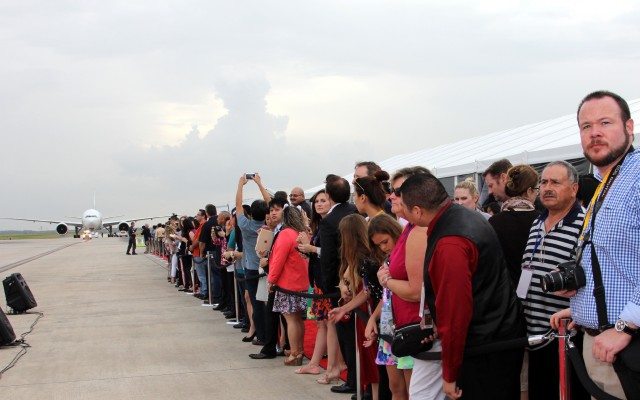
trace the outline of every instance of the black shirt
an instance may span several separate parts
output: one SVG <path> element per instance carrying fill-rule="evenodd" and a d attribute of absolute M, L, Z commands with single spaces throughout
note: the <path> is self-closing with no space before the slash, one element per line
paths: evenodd
<path fill-rule="evenodd" d="M 219 252 L 219 246 L 214 245 L 212 238 L 212 232 L 216 226 L 219 230 L 220 228 L 217 223 L 217 216 L 211 216 L 204 224 L 201 230 L 200 237 L 198 238 L 199 242 L 205 244 L 204 252 L 201 257 L 207 256 L 206 255 L 211 252 Z"/>

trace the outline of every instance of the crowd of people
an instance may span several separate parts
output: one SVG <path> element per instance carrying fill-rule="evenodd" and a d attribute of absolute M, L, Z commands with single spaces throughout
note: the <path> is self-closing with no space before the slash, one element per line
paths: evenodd
<path fill-rule="evenodd" d="M 301 187 L 271 195 L 265 188 L 259 173 L 239 176 L 234 210 L 218 212 L 211 203 L 192 216 L 175 217 L 144 232 L 148 251 L 168 255 L 168 281 L 239 322 L 233 326 L 246 334 L 242 339 L 260 349 L 247 355 L 256 361 L 283 356 L 284 366 L 297 366 L 293 373 L 318 375 L 317 384 L 330 385 L 334 393 L 356 393 L 358 380 L 366 396 L 375 399 L 558 399 L 560 392 L 558 346 L 553 340 L 531 347 L 505 345 L 527 336 L 544 335 L 557 328 L 561 318 L 571 318 L 575 344 L 581 348 L 589 376 L 601 389 L 620 398 L 634 398 L 639 380 L 627 353 L 640 360 L 637 342 L 640 320 L 640 170 L 637 165 L 640 155 L 633 148 L 633 123 L 626 101 L 611 92 L 594 92 L 581 101 L 577 117 L 585 157 L 596 167 L 596 183 L 581 178 L 573 165 L 561 159 L 550 163 L 540 171 L 528 165 L 513 165 L 506 159 L 494 162 L 482 175 L 489 197 L 482 205 L 475 178 L 457 183 L 452 196 L 430 171 L 420 165 L 386 173 L 374 162 L 357 162 L 352 183 L 336 175 L 326 176 L 326 186 L 307 200 Z M 316 320 L 315 347 L 306 364 L 304 356 L 305 319 Z M 263 198 L 243 205 L 243 192 L 246 184 L 256 184 Z M 571 395 L 573 399 L 589 399 L 589 394 L 574 376 Z M 398 332 L 421 332 L 415 343 L 403 336 Z M 421 349 L 407 355 L 402 349 L 411 344 Z M 493 344 L 491 352 L 480 351 Z"/>

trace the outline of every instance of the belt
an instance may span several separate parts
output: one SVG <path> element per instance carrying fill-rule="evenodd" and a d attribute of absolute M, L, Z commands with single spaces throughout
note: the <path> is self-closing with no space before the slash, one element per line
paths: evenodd
<path fill-rule="evenodd" d="M 589 335 L 590 336 L 594 337 L 597 336 L 603 332 L 605 330 L 600 329 L 596 329 L 588 328 L 580 326 L 576 326 L 576 328 Z"/>

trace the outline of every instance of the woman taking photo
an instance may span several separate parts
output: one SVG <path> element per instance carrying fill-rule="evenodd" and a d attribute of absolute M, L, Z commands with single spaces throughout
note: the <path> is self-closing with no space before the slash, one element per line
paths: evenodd
<path fill-rule="evenodd" d="M 308 235 L 307 230 L 300 211 L 294 207 L 284 207 L 282 219 L 282 228 L 272 248 L 269 262 L 268 287 L 270 292 L 274 290 L 273 285 L 291 292 L 300 292 L 306 294 L 309 288 L 308 263 L 298 250 L 298 238 L 301 233 Z M 301 314 L 306 311 L 307 305 L 306 298 L 278 291 L 275 295 L 273 311 L 284 315 L 287 325 L 287 330 L 291 351 L 289 357 L 284 361 L 284 365 L 302 365 L 303 352 L 304 325 Z"/>

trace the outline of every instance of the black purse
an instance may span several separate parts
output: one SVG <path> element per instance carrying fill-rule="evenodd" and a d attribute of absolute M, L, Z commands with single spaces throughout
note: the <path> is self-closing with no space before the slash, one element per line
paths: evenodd
<path fill-rule="evenodd" d="M 420 353 L 428 351 L 432 348 L 433 342 L 431 341 L 424 343 L 422 341 L 430 336 L 434 334 L 433 328 L 423 328 L 420 322 L 406 324 L 399 327 L 395 327 L 396 318 L 393 306 L 389 299 L 394 322 L 394 331 L 391 343 L 391 352 L 397 357 L 414 356 Z"/>

